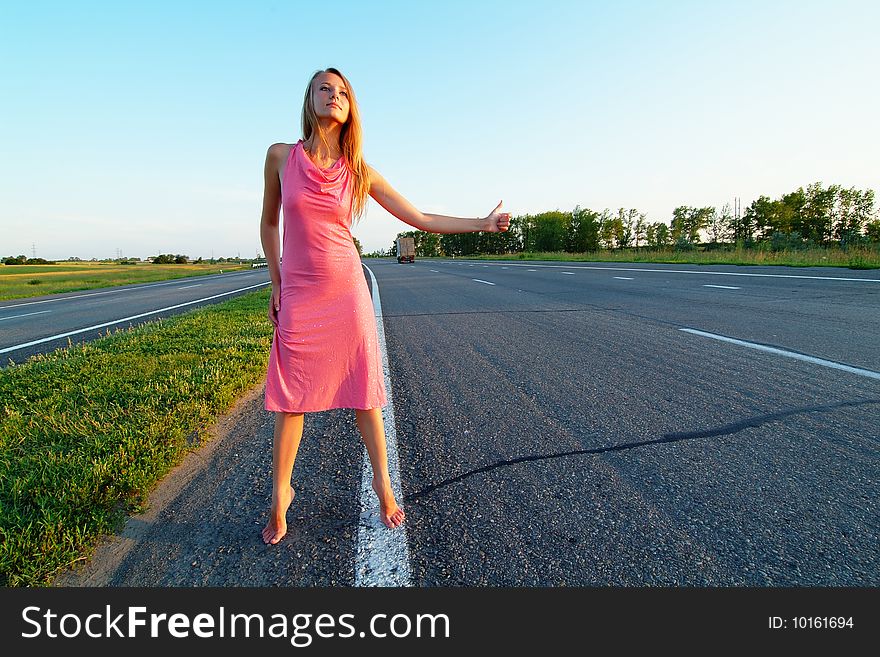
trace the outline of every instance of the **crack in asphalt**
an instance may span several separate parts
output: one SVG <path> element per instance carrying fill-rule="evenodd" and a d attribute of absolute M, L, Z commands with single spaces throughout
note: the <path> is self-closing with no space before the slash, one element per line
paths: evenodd
<path fill-rule="evenodd" d="M 826 405 L 801 407 L 753 417 L 713 428 L 687 432 L 674 432 L 665 434 L 659 438 L 604 447 L 569 451 L 556 453 L 531 455 L 496 462 L 461 474 L 426 487 L 421 490 L 403 497 L 405 501 L 412 501 L 426 496 L 435 491 L 473 476 L 499 468 L 526 462 L 530 462 L 582 455 L 593 455 L 626 450 L 652 445 L 735 434 L 747 428 L 753 428 L 794 415 L 817 412 L 822 413 L 844 408 L 875 404 L 880 404 L 880 399 L 866 399 L 853 401 L 844 401 Z"/>

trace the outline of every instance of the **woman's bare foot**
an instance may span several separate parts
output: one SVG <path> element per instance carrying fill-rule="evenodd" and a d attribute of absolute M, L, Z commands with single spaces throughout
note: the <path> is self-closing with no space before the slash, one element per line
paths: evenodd
<path fill-rule="evenodd" d="M 262 537 L 265 544 L 277 544 L 284 536 L 287 530 L 286 517 L 286 513 L 293 500 L 295 493 L 292 487 L 288 486 L 286 494 L 281 494 L 278 499 L 273 498 L 269 520 L 262 531 Z"/>
<path fill-rule="evenodd" d="M 380 504 L 380 515 L 383 523 L 389 528 L 395 528 L 401 525 L 405 518 L 405 512 L 397 505 L 391 486 L 390 477 L 386 476 L 384 480 L 373 478 L 372 483 L 373 490 L 376 494 Z"/>

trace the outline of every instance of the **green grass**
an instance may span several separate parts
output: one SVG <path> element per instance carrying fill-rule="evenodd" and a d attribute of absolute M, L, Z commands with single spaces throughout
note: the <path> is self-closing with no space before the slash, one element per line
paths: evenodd
<path fill-rule="evenodd" d="M 143 283 L 247 269 L 252 266 L 226 263 L 178 264 L 157 265 L 145 262 L 132 265 L 123 265 L 104 263 L 60 263 L 56 265 L 0 265 L 0 300 L 4 300 L 115 286 Z"/>
<path fill-rule="evenodd" d="M 265 290 L 129 330 L 122 330 L 84 345 L 74 345 L 0 370 L 0 586 L 45 586 L 60 569 L 90 554 L 100 535 L 118 530 L 127 514 L 141 511 L 151 489 L 192 448 L 207 437 L 207 427 L 241 395 L 264 378 L 273 327 L 265 316 L 270 291 Z"/>
<path fill-rule="evenodd" d="M 582 253 L 548 252 L 521 253 L 502 255 L 481 255 L 461 256 L 468 259 L 505 260 L 536 260 L 602 262 L 622 262 L 688 264 L 771 265 L 778 265 L 800 267 L 822 266 L 843 267 L 854 269 L 869 269 L 880 268 L 880 248 L 838 249 L 815 249 L 777 251 L 748 249 L 693 251 L 651 250 L 635 250 L 631 249 Z"/>

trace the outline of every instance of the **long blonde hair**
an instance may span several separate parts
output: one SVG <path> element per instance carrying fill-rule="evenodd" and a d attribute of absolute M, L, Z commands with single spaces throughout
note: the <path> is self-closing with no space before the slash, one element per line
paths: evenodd
<path fill-rule="evenodd" d="M 330 149 L 315 113 L 312 98 L 312 85 L 317 76 L 323 73 L 333 73 L 342 79 L 348 92 L 349 108 L 349 116 L 340 133 L 340 147 L 353 176 L 351 201 L 352 217 L 358 220 L 365 210 L 370 188 L 370 178 L 368 169 L 362 153 L 362 133 L 361 120 L 355 93 L 348 79 L 337 68 L 330 68 L 316 71 L 310 79 L 305 92 L 302 114 L 302 125 L 303 141 L 308 140 L 314 131 L 324 145 Z"/>

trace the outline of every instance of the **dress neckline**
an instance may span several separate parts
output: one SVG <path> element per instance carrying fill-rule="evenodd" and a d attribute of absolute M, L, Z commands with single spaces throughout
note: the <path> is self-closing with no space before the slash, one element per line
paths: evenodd
<path fill-rule="evenodd" d="M 342 162 L 345 157 L 344 153 L 329 167 L 324 168 L 320 167 L 313 161 L 305 150 L 304 144 L 304 140 L 300 139 L 298 143 L 302 152 L 302 154 L 309 164 L 316 169 L 321 172 L 327 172 L 332 170 L 338 166 Z"/>

